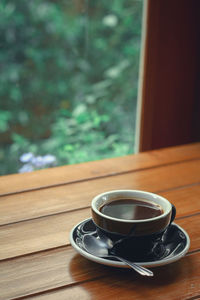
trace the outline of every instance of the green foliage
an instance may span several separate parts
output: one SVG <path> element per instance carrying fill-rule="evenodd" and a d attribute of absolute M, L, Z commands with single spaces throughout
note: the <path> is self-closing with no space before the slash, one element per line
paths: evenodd
<path fill-rule="evenodd" d="M 116 0 L 111 2 L 106 0 L 66 1 L 34 0 L 2 0 L 0 4 L 0 63 L 1 67 L 0 80 L 0 130 L 2 145 L 0 152 L 0 158 L 2 162 L 1 174 L 17 172 L 20 166 L 19 157 L 26 152 L 32 152 L 36 155 L 52 154 L 56 156 L 58 165 L 75 163 L 128 154 L 133 152 L 134 138 L 134 125 L 137 89 L 141 27 L 142 1 L 130 0 Z"/>

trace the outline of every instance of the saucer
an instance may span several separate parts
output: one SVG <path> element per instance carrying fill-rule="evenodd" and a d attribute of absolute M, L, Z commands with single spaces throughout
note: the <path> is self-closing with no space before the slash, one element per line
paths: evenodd
<path fill-rule="evenodd" d="M 164 254 L 159 258 L 156 256 L 152 256 L 146 257 L 139 261 L 137 257 L 133 255 L 133 261 L 142 266 L 149 267 L 153 267 L 162 266 L 176 261 L 183 257 L 188 252 L 190 245 L 190 239 L 188 235 L 185 230 L 178 225 L 174 223 L 172 223 L 169 228 L 168 233 L 163 240 L 162 245 L 165 249 Z M 72 246 L 79 254 L 88 259 L 97 263 L 98 263 L 114 267 L 123 268 L 131 268 L 124 263 L 113 258 L 104 258 L 98 257 L 89 253 L 83 248 L 80 237 L 80 227 L 83 234 L 93 233 L 93 231 L 95 236 L 96 227 L 91 218 L 85 220 L 74 226 L 70 233 L 70 242 Z M 126 251 L 123 251 L 124 258 L 126 258 Z M 130 256 L 128 259 L 130 260 Z"/>

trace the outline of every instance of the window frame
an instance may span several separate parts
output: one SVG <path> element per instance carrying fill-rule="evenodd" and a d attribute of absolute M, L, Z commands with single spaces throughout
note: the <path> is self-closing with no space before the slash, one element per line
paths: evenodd
<path fill-rule="evenodd" d="M 140 80 L 138 96 L 138 110 L 136 140 L 136 152 L 155 149 L 198 141 L 200 136 L 200 105 L 198 100 L 199 90 L 198 86 L 199 60 L 198 54 L 199 46 L 199 27 L 198 12 L 200 8 L 200 2 L 197 0 L 169 0 L 165 1 L 155 0 L 144 0 L 144 13 L 143 32 L 140 71 Z"/>

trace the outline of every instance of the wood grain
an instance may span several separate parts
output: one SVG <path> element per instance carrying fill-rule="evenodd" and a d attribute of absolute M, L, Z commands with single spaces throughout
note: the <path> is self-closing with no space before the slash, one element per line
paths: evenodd
<path fill-rule="evenodd" d="M 172 203 L 176 206 L 177 212 L 177 217 L 182 217 L 186 215 L 190 215 L 198 213 L 200 213 L 200 185 L 195 185 L 197 186 L 193 186 L 185 188 L 163 192 L 159 194 L 166 198 Z"/>
<path fill-rule="evenodd" d="M 184 278 L 188 278 L 187 283 L 184 287 L 184 293 L 186 285 L 188 287 L 193 284 L 198 292 L 200 257 L 200 252 L 184 257 L 179 261 L 169 265 L 154 269 L 155 277 L 148 280 L 142 277 L 131 270 L 125 270 L 104 266 L 90 261 L 75 253 L 70 246 L 66 249 L 60 249 L 48 251 L 41 253 L 15 259 L 16 260 L 5 261 L 1 263 L 0 278 L 0 299 L 3 300 L 20 297 L 65 286 L 68 287 L 75 284 L 79 284 L 83 282 L 92 280 L 92 282 L 85 283 L 90 291 L 98 289 L 98 294 L 102 290 L 105 296 L 109 296 L 108 287 L 114 286 L 110 294 L 114 296 L 117 291 L 114 287 L 118 288 L 123 290 L 123 285 L 128 286 L 132 281 L 131 290 L 131 294 L 136 297 L 139 295 L 134 290 L 136 286 L 144 284 L 147 295 L 151 292 L 150 285 L 153 292 L 155 287 L 165 289 L 168 296 L 173 292 L 169 288 L 170 284 L 178 289 L 181 285 Z M 67 299 L 72 299 L 69 290 Z M 102 279 L 96 281 L 99 277 Z M 94 296 L 92 299 L 96 299 Z"/>
<path fill-rule="evenodd" d="M 4 259 L 22 255 L 53 248 L 63 246 L 69 244 L 69 233 L 74 225 L 89 217 L 90 217 L 90 209 L 85 209 L 73 212 L 37 219 L 15 224 L 4 226 L 1 227 L 0 236 L 0 260 Z M 181 226 L 183 226 L 194 241 L 192 241 L 191 248 L 193 250 L 200 248 L 200 241 L 198 235 L 194 232 L 196 232 L 197 228 L 200 228 L 200 215 L 196 215 L 188 218 L 180 219 L 175 222 Z"/>
<path fill-rule="evenodd" d="M 140 300 L 147 299 L 153 300 L 158 299 L 174 300 L 181 299 L 199 299 L 200 293 L 199 277 L 200 277 L 200 253 L 186 257 L 182 260 L 173 264 L 154 269 L 155 277 L 151 279 L 139 277 L 128 271 L 121 271 L 116 269 L 110 277 L 111 278 L 104 277 L 100 279 L 79 284 L 80 285 L 61 289 L 40 295 L 26 298 L 29 300 L 52 300 L 81 299 L 85 300 L 94 299 L 98 300 L 105 299 L 136 299 Z"/>
<path fill-rule="evenodd" d="M 3 262 L 1 263 L 0 276 L 0 299 L 4 300 L 7 299 L 11 299 L 14 297 L 19 297 L 38 292 L 44 290 L 71 284 L 75 282 L 71 273 L 74 272 L 77 280 L 81 282 L 85 280 L 91 279 L 95 271 L 95 266 L 86 260 L 81 258 L 77 255 L 76 257 L 72 248 L 63 249 L 46 252 L 9 261 Z M 77 259 L 82 265 L 80 270 L 71 271 L 74 259 L 77 264 Z M 100 265 L 98 270 L 103 270 Z M 83 272 L 85 268 L 88 272 Z"/>
<path fill-rule="evenodd" d="M 132 170 L 137 170 L 145 168 L 153 167 L 165 164 L 198 158 L 200 158 L 200 143 L 196 143 L 194 144 L 186 145 L 158 150 L 121 157 L 85 163 L 52 168 L 23 174 L 17 174 L 2 176 L 0 178 L 0 195 L 13 193 L 45 187 L 54 186 L 74 182 L 105 176 L 110 176 L 117 173 L 128 172 Z"/>
<path fill-rule="evenodd" d="M 188 185 L 200 183 L 200 160 L 193 160 L 190 161 L 164 166 L 157 168 L 145 169 L 140 171 L 117 175 L 110 177 L 96 179 L 88 181 L 70 184 L 63 186 L 48 188 L 40 190 L 26 192 L 12 195 L 4 196 L 0 198 L 0 224 L 6 224 L 19 221 L 53 214 L 77 209 L 90 206 L 91 201 L 94 196 L 105 191 L 116 189 L 139 189 L 148 191 L 161 193 L 164 190 L 174 189 Z"/>
<path fill-rule="evenodd" d="M 199 278 L 200 274 L 200 237 L 198 233 L 200 226 L 200 163 L 200 144 L 177 148 L 177 153 L 174 148 L 146 153 L 141 156 L 132 156 L 111 160 L 110 165 L 101 165 L 99 173 L 95 174 L 92 166 L 98 166 L 98 162 L 75 168 L 62 167 L 61 173 L 57 172 L 60 168 L 51 171 L 47 170 L 28 175 L 26 183 L 25 176 L 5 176 L 6 180 L 0 183 L 0 187 L 5 185 L 4 190 L 12 193 L 0 197 L 0 218 L 1 222 L 0 231 L 0 300 L 24 298 L 32 300 L 73 299 L 176 299 L 197 299 L 200 294 Z M 155 277 L 150 279 L 141 277 L 131 270 L 125 270 L 108 267 L 94 263 L 77 254 L 69 244 L 69 233 L 73 226 L 84 219 L 90 217 L 90 203 L 93 196 L 104 191 L 118 188 L 147 190 L 158 193 L 169 199 L 177 207 L 177 217 L 175 221 L 187 231 L 191 239 L 191 246 L 188 255 L 177 262 L 169 265 L 154 269 Z M 72 171 L 72 175 L 65 173 L 67 169 Z M 124 168 L 119 164 L 124 161 Z M 55 178 L 56 184 L 52 183 Z M 32 175 L 34 178 L 31 184 Z M 9 189 L 9 184 L 13 186 Z"/>

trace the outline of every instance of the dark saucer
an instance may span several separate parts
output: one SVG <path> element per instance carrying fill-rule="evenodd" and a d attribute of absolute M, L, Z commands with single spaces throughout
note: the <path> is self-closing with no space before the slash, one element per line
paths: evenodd
<path fill-rule="evenodd" d="M 115 254 L 123 257 L 131 261 L 136 262 L 142 265 L 149 266 L 157 266 L 167 264 L 177 260 L 184 256 L 187 252 L 189 248 L 190 244 L 190 240 L 188 235 L 181 227 L 174 223 L 172 223 L 168 229 L 164 234 L 161 240 L 158 241 L 153 244 L 151 250 L 147 253 L 141 252 L 141 246 L 138 246 L 132 242 L 131 238 L 125 239 L 119 243 L 116 243 L 112 250 L 116 253 Z M 72 245 L 79 253 L 87 258 L 96 262 L 113 266 L 121 267 L 125 267 L 125 265 L 117 260 L 109 258 L 102 258 L 96 257 L 87 252 L 84 248 L 81 242 L 81 235 L 88 234 L 88 233 L 97 236 L 96 227 L 91 218 L 81 222 L 72 229 L 70 236 L 70 241 Z"/>

